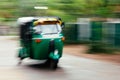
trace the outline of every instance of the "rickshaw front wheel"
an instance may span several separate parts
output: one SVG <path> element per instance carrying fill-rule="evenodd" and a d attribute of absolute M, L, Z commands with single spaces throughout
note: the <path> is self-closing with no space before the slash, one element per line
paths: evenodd
<path fill-rule="evenodd" d="M 58 60 L 55 60 L 51 59 L 50 62 L 50 69 L 55 70 L 57 69 L 58 65 Z"/>

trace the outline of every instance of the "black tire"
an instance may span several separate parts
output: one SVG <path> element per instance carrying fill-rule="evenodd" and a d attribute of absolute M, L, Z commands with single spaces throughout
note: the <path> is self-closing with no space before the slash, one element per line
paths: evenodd
<path fill-rule="evenodd" d="M 57 69 L 58 65 L 58 60 L 52 60 L 51 58 L 50 63 L 50 69 L 55 70 Z"/>

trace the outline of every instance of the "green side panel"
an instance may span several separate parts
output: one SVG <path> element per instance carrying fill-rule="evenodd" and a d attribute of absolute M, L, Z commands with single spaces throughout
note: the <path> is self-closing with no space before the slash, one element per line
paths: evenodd
<path fill-rule="evenodd" d="M 27 50 L 24 46 L 24 48 L 20 48 L 19 51 L 18 57 L 19 56 L 21 58 L 25 58 L 29 57 L 29 53 L 28 55 Z"/>
<path fill-rule="evenodd" d="M 30 43 L 26 41 L 23 41 L 21 38 L 20 43 L 21 48 L 22 47 L 20 51 L 21 52 L 22 49 L 22 53 L 19 53 L 22 55 L 20 56 L 28 55 L 24 57 L 29 57 L 29 56 L 31 52 L 31 43 Z"/>

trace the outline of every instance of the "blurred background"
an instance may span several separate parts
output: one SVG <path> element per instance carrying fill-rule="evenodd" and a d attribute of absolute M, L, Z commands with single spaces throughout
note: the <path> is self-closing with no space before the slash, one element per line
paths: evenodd
<path fill-rule="evenodd" d="M 66 39 L 65 43 L 73 44 L 80 43 L 90 44 L 91 50 L 93 50 L 94 51 L 93 47 L 94 48 L 96 49 L 94 50 L 107 52 L 106 49 L 120 48 L 120 0 L 0 0 L 0 35 L 18 35 L 19 31 L 18 30 L 17 24 L 16 22 L 19 17 L 30 16 L 58 16 L 62 18 L 62 19 L 65 23 L 65 27 L 63 30 L 64 36 L 65 34 Z M 97 46 L 98 48 L 95 47 Z M 109 46 L 110 48 L 107 47 Z M 37 8 L 38 6 L 38 10 Z"/>
<path fill-rule="evenodd" d="M 0 80 L 120 80 L 120 0 L 0 0 Z M 40 64 L 41 62 L 34 60 L 36 61 L 29 59 L 30 58 L 24 60 L 21 65 L 18 65 L 19 59 L 17 58 L 18 54 L 18 49 L 20 49 L 21 48 L 19 42 L 20 42 L 19 37 L 19 28 L 17 23 L 17 19 L 20 17 L 27 17 L 30 16 L 59 16 L 65 24 L 65 26 L 62 31 L 65 37 L 63 52 L 63 56 L 60 61 L 58 68 L 55 72 L 47 68 L 47 66 Z M 26 53 L 26 49 L 25 47 L 25 51 Z"/>

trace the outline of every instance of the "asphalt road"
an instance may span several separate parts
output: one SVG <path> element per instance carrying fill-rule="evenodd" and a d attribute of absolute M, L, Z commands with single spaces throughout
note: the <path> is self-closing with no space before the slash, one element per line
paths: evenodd
<path fill-rule="evenodd" d="M 55 71 L 53 71 L 48 68 L 42 64 L 39 63 L 41 63 L 40 61 L 36 61 L 28 59 L 25 59 L 22 64 L 23 65 L 17 65 L 18 58 L 17 60 L 16 56 L 18 47 L 19 46 L 18 41 L 12 40 L 12 37 L 0 37 L 0 80 L 120 80 L 120 64 L 112 63 L 108 62 L 98 61 L 96 60 L 79 57 L 68 55 L 64 53 L 64 54 L 60 61 L 58 69 Z"/>

